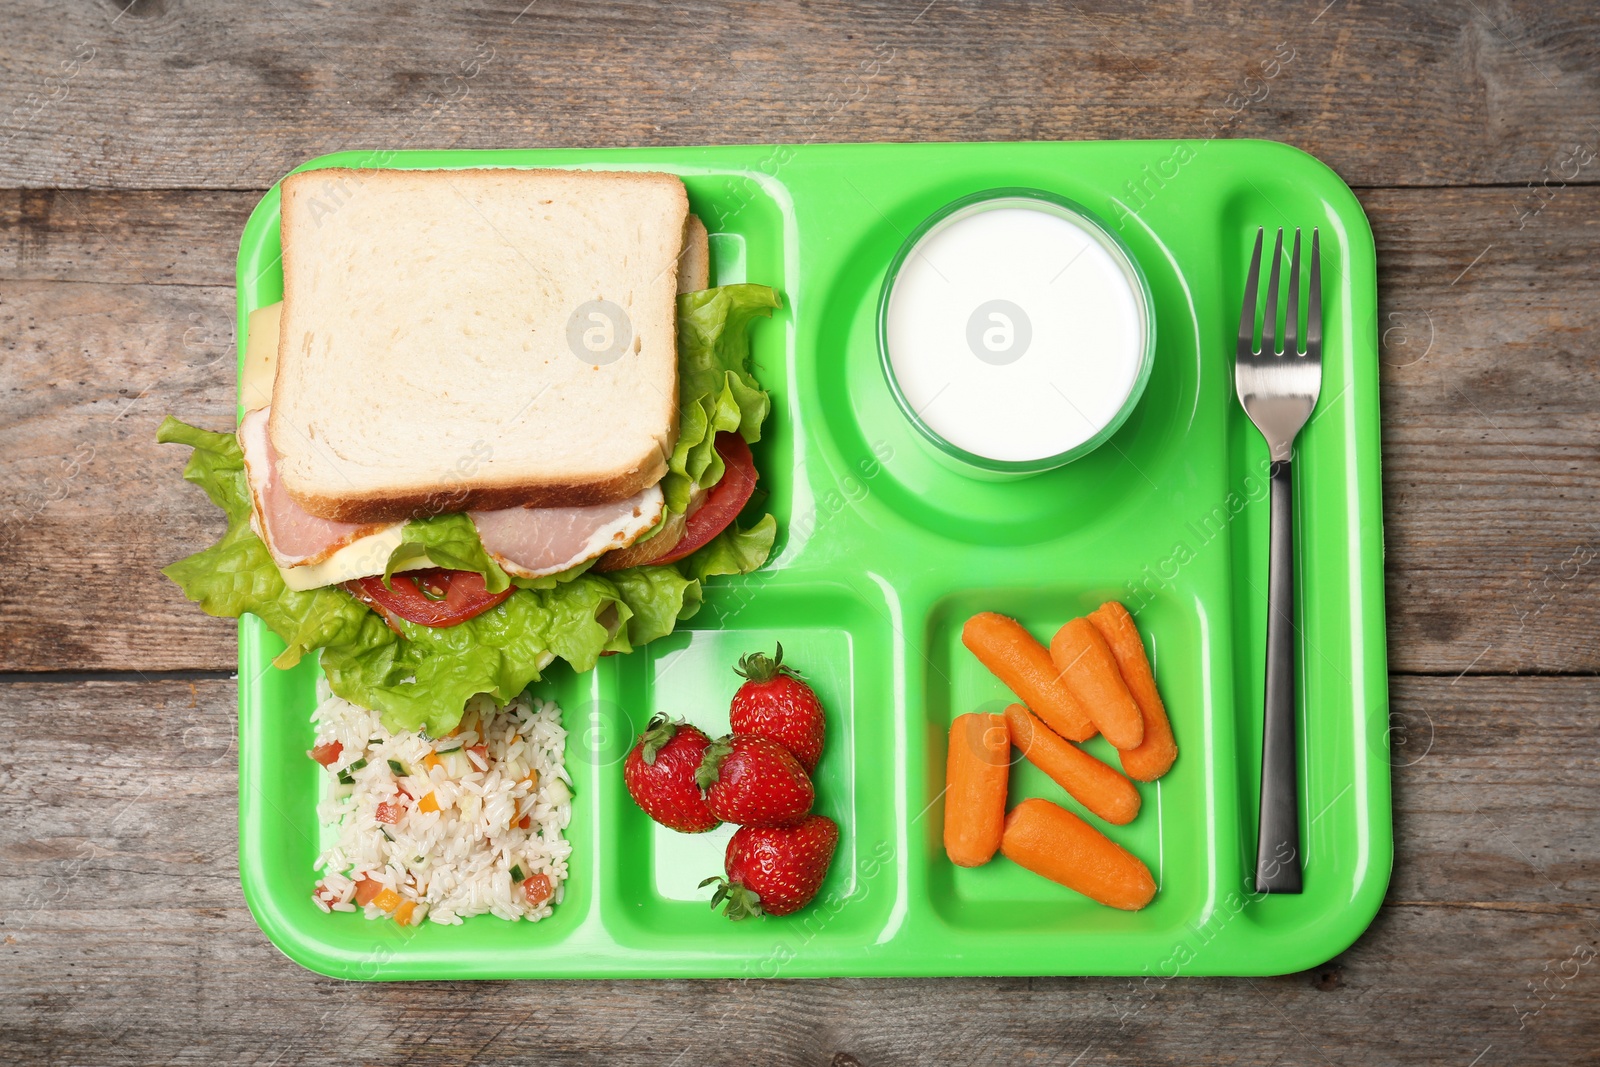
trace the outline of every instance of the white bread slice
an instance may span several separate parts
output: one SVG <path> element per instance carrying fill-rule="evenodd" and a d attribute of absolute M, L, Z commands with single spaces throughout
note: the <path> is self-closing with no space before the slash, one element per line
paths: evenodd
<path fill-rule="evenodd" d="M 691 214 L 686 218 L 683 245 L 678 264 L 678 292 L 682 294 L 695 292 L 709 288 L 709 235 L 706 227 L 698 216 Z"/>
<path fill-rule="evenodd" d="M 241 368 L 239 390 L 241 403 L 246 411 L 269 406 L 275 379 L 282 300 L 250 312 L 247 352 Z M 678 294 L 697 292 L 709 287 L 709 233 L 699 217 L 691 213 L 686 217 L 683 248 L 679 256 Z"/>
<path fill-rule="evenodd" d="M 281 184 L 284 299 L 270 429 L 285 488 L 298 505 L 314 515 L 350 522 L 394 521 L 428 514 L 524 506 L 580 506 L 625 499 L 660 480 L 676 438 L 675 297 L 688 208 L 682 181 L 668 174 L 497 169 L 429 171 L 327 169 L 292 175 Z M 628 322 L 608 335 L 604 320 L 574 318 L 597 299 L 619 306 Z M 587 328 L 598 342 L 630 334 L 632 341 L 596 356 L 568 345 Z"/>

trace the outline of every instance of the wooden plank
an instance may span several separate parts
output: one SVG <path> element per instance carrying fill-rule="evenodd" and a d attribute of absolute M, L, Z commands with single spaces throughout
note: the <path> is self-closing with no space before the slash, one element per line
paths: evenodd
<path fill-rule="evenodd" d="M 232 285 L 239 235 L 260 194 L 201 190 L 88 191 L 63 189 L 0 189 L 0 278 L 7 280 L 48 280 L 135 284 Z"/>
<path fill-rule="evenodd" d="M 1595 712 L 1600 712 L 1600 688 L 1590 678 L 1398 677 L 1391 680 L 1391 729 L 1397 860 L 1388 900 L 1447 907 L 1515 906 L 1546 913 L 1584 915 L 1600 936 L 1600 799 L 1589 786 L 1597 768 Z"/>
<path fill-rule="evenodd" d="M 227 668 L 235 661 L 234 622 L 205 618 L 157 571 L 162 566 L 209 543 L 222 533 L 222 514 L 180 477 L 186 450 L 155 445 L 155 427 L 169 410 L 218 429 L 232 423 L 232 289 L 21 282 L 0 289 L 0 335 L 12 339 L 0 374 L 6 411 L 0 436 L 0 567 L 7 575 L 0 603 L 0 666 L 7 670 Z M 48 598 L 23 593 L 44 588 L 59 591 Z"/>
<path fill-rule="evenodd" d="M 1600 670 L 1600 599 L 1592 595 L 1600 558 L 1600 382 L 1594 375 L 1599 330 L 1600 188 L 1565 189 L 1524 222 L 1516 189 L 1370 190 L 1363 197 L 1379 241 L 1387 538 L 1392 667 L 1408 671 Z M 215 509 L 179 477 L 184 451 L 153 445 L 154 427 L 167 411 L 218 428 L 230 418 L 233 259 L 237 230 L 259 193 L 136 193 L 0 194 L 0 225 L 10 232 L 6 247 L 33 249 L 0 261 L 0 329 L 13 345 L 0 369 L 0 570 L 16 588 L 76 588 L 80 598 L 0 597 L 0 669 L 228 669 L 235 659 L 231 625 L 202 617 L 155 571 L 207 542 L 217 532 Z"/>
<path fill-rule="evenodd" d="M 1416 192 L 1368 193 L 1366 200 L 1379 247 L 1384 471 L 1391 666 L 1401 670 L 1598 670 L 1600 662 L 1600 599 L 1594 596 L 1600 553 L 1600 280 L 1593 266 L 1600 258 L 1600 189 L 1566 189 L 1539 203 L 1537 215 L 1517 190 L 1455 190 L 1441 196 Z"/>
<path fill-rule="evenodd" d="M 1600 696 L 1585 678 L 1410 678 L 1397 681 L 1394 704 L 1402 722 L 1434 724 L 1429 747 L 1401 758 L 1395 774 L 1401 860 L 1383 914 L 1354 947 L 1322 968 L 1282 978 L 1249 980 L 1060 980 L 596 982 L 366 985 L 329 981 L 303 971 L 271 949 L 243 906 L 237 882 L 232 682 L 0 683 L 1 774 L 9 811 L 50 814 L 0 822 L 0 940 L 7 976 L 0 1060 L 22 1063 L 516 1063 L 531 1057 L 657 1066 L 676 1057 L 759 1064 L 992 1062 L 1189 1064 L 1530 1063 L 1590 1062 L 1600 1014 L 1600 848 L 1591 743 Z"/>
<path fill-rule="evenodd" d="M 1354 183 L 1399 185 L 1541 181 L 1576 144 L 1596 145 L 1600 86 L 1593 48 L 1600 22 L 1590 5 L 1400 0 L 1382 6 L 1305 4 L 1270 10 L 1240 2 L 1161 12 L 1127 1 L 1091 11 L 1056 4 L 912 2 L 655 5 L 624 0 L 573 7 L 510 0 L 398 10 L 376 2 L 330 7 L 154 3 L 63 5 L 36 0 L 0 11 L 5 99 L 0 184 L 34 187 L 259 188 L 308 157 L 343 149 L 902 140 L 1070 139 L 1234 135 L 1287 139 L 1325 159 Z"/>

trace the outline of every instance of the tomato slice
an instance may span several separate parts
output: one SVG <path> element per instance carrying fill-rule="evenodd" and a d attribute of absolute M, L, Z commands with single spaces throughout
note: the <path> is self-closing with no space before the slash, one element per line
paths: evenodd
<path fill-rule="evenodd" d="M 466 621 L 498 605 L 512 595 L 514 587 L 499 593 L 488 593 L 481 574 L 471 571 L 431 568 L 394 574 L 389 588 L 385 587 L 381 575 L 345 581 L 344 588 L 380 613 L 394 630 L 398 631 L 397 618 L 428 627 L 447 627 Z"/>
<path fill-rule="evenodd" d="M 681 560 L 706 544 L 731 524 L 753 495 L 757 477 L 752 455 L 746 442 L 737 432 L 724 431 L 718 433 L 714 447 L 725 462 L 724 477 L 711 488 L 701 506 L 688 517 L 683 536 L 670 552 L 651 562 L 665 564 Z"/>
<path fill-rule="evenodd" d="M 343 748 L 342 742 L 334 741 L 315 746 L 311 751 L 311 758 L 324 767 L 328 767 L 338 760 Z"/>

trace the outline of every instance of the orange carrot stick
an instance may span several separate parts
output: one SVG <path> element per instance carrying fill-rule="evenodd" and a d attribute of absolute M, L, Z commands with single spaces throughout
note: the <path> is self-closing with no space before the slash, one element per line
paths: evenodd
<path fill-rule="evenodd" d="M 1147 782 L 1156 780 L 1170 769 L 1177 757 L 1177 749 L 1169 720 L 1154 679 L 1140 634 L 1130 615 L 1122 604 L 1111 600 L 1087 617 L 1107 642 L 1124 680 L 1140 710 L 1145 730 L 1143 743 L 1132 749 L 1118 751 L 1123 768 L 1131 777 Z"/>
<path fill-rule="evenodd" d="M 1143 740 L 1143 720 L 1139 709 L 1122 677 L 1106 641 L 1088 620 L 1079 617 L 1065 624 L 1051 641 L 1050 655 L 1061 676 L 1085 709 L 1094 724 L 1113 746 L 1122 750 L 1136 748 Z"/>
<path fill-rule="evenodd" d="M 992 612 L 982 612 L 970 618 L 963 628 L 962 639 L 967 648 L 1055 732 L 1074 741 L 1083 741 L 1093 736 L 1096 728 L 1088 713 L 1062 678 L 1048 651 L 1017 620 Z"/>
<path fill-rule="evenodd" d="M 1155 896 L 1156 884 L 1144 863 L 1075 815 L 1044 799 L 1025 799 L 1007 816 L 1001 846 L 1002 853 L 1019 865 L 1111 907 L 1132 911 L 1143 908 Z"/>
<path fill-rule="evenodd" d="M 1005 716 L 1013 745 L 1029 760 L 1093 813 L 1113 824 L 1127 824 L 1139 813 L 1141 800 L 1138 790 L 1127 777 L 1058 736 L 1020 704 L 1013 704 L 1006 709 Z"/>
<path fill-rule="evenodd" d="M 981 713 L 959 715 L 951 726 L 947 759 L 944 837 L 946 852 L 955 864 L 966 867 L 980 866 L 990 860 L 999 846 L 1005 820 L 1010 741 L 1006 721 L 1003 716 Z"/>

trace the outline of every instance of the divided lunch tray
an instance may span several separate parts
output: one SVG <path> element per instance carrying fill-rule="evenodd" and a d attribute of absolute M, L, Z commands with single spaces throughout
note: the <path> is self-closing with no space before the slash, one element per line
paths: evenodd
<path fill-rule="evenodd" d="M 778 288 L 784 308 L 752 329 L 755 374 L 771 393 L 774 411 L 754 454 L 780 532 L 770 563 L 750 576 L 709 580 L 703 610 L 671 636 L 579 675 L 559 665 L 534 690 L 562 704 L 575 793 L 565 902 L 539 924 L 484 918 L 407 928 L 313 906 L 320 769 L 308 758 L 316 667 L 271 668 L 280 643 L 252 616 L 240 625 L 240 865 L 246 900 L 263 930 L 291 959 L 326 975 L 362 979 L 1271 974 L 1316 966 L 1349 946 L 1375 915 L 1388 882 L 1393 850 L 1388 752 L 1374 244 L 1358 200 L 1331 170 L 1301 151 L 1268 141 L 754 146 L 699 148 L 341 153 L 305 165 L 407 167 L 538 166 L 666 170 L 680 174 L 711 233 L 713 284 L 750 280 Z M 875 331 L 880 284 L 903 239 L 940 206 L 977 190 L 1021 186 L 1053 191 L 1095 211 L 1133 250 L 1155 295 L 1158 347 L 1144 399 L 1108 444 L 1066 467 L 1020 481 L 977 481 L 942 464 L 897 408 L 880 366 Z M 1153 904 L 1134 914 L 1106 908 L 1000 858 L 974 870 L 953 867 L 941 848 L 947 726 L 960 712 L 1003 709 L 1009 694 L 959 643 L 962 621 L 985 608 L 1016 616 L 1040 638 L 1112 597 L 1128 603 L 1149 646 L 1181 754 L 1127 827 L 1090 821 L 1148 864 L 1160 887 Z M 729 829 L 688 837 L 652 825 L 625 793 L 620 762 L 652 711 L 684 715 L 714 736 L 725 730 L 737 656 L 781 642 L 829 708 L 827 751 L 817 773 L 818 809 L 841 825 L 842 839 L 818 902 L 793 917 L 732 922 L 710 910 L 699 880 L 719 872 Z M 1324 262 L 1325 355 L 1321 402 L 1299 440 L 1296 491 L 1301 636 L 1300 785 L 1305 876 L 1302 896 L 1253 895 L 1267 568 L 1266 447 L 1235 401 L 1232 348 L 1255 227 L 1321 227 Z M 272 189 L 249 218 L 237 263 L 240 352 L 250 310 L 281 298 L 278 189 Z M 1083 810 L 1033 766 L 1015 764 L 1011 802 L 1038 795 Z M 1088 749 L 1117 765 L 1098 737 Z"/>

